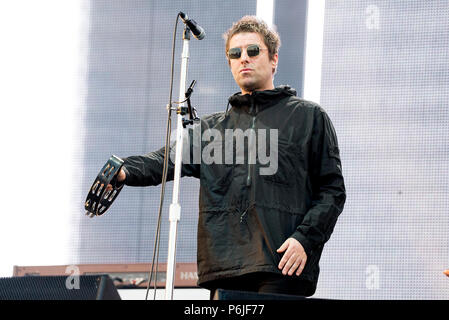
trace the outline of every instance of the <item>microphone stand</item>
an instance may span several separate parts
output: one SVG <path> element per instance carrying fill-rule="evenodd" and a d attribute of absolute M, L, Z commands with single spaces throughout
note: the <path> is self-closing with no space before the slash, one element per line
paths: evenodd
<path fill-rule="evenodd" d="M 183 140 L 183 116 L 182 112 L 177 112 L 176 151 L 175 159 L 174 184 L 172 198 L 172 203 L 169 208 L 169 220 L 170 224 L 169 235 L 168 252 L 166 276 L 165 300 L 173 300 L 173 293 L 176 262 L 176 249 L 177 227 L 181 212 L 181 207 L 179 203 L 179 187 L 181 175 Z M 185 25 L 183 36 L 183 42 L 182 57 L 180 81 L 179 98 L 180 104 L 177 110 L 183 110 L 185 101 L 187 72 L 187 65 L 189 56 L 190 29 Z"/>

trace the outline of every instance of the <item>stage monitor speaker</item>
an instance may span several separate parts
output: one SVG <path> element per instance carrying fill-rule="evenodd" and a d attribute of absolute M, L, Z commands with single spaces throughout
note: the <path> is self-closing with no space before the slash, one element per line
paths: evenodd
<path fill-rule="evenodd" d="M 6 278 L 0 278 L 0 300 L 121 300 L 120 296 L 109 275 L 81 275 L 79 276 L 25 276 Z"/>
<path fill-rule="evenodd" d="M 303 296 L 281 294 L 261 293 L 244 291 L 232 290 L 216 289 L 212 300 L 306 300 L 307 298 Z"/>

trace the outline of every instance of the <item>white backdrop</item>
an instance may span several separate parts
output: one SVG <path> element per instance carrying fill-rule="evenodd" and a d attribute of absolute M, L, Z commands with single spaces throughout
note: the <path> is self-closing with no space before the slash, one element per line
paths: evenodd
<path fill-rule="evenodd" d="M 79 135 L 82 114 L 83 82 L 85 52 L 81 37 L 86 31 L 88 16 L 82 1 L 68 1 L 48 0 L 42 1 L 20 0 L 18 1 L 0 1 L 0 38 L 2 42 L 0 53 L 0 101 L 1 111 L 0 122 L 2 181 L 0 185 L 1 208 L 0 239 L 0 276 L 12 276 L 13 265 L 48 265 L 68 263 L 71 247 L 70 241 L 71 233 L 70 218 L 74 211 L 75 205 L 72 201 L 73 182 L 79 174 L 73 164 L 75 159 L 82 156 L 82 140 Z"/>
<path fill-rule="evenodd" d="M 321 105 L 327 110 L 336 128 L 341 150 L 344 176 L 348 195 L 346 204 L 331 239 L 325 248 L 321 262 L 322 274 L 316 296 L 355 299 L 449 299 L 449 279 L 442 272 L 449 267 L 449 203 L 448 199 L 449 165 L 449 3 L 445 1 L 348 1 L 328 0 L 325 5 L 322 51 L 320 98 Z"/>

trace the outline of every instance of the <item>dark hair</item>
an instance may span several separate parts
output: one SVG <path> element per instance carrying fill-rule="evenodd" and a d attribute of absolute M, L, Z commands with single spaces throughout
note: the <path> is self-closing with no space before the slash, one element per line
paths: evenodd
<path fill-rule="evenodd" d="M 264 21 L 259 18 L 255 16 L 250 16 L 248 15 L 243 17 L 239 20 L 233 24 L 229 30 L 222 35 L 226 43 L 225 44 L 226 56 L 229 49 L 229 43 L 231 38 L 236 34 L 245 32 L 256 33 L 260 34 L 264 40 L 264 42 L 268 49 L 270 61 L 274 55 L 278 53 L 281 43 L 279 35 L 276 31 L 268 26 Z"/>

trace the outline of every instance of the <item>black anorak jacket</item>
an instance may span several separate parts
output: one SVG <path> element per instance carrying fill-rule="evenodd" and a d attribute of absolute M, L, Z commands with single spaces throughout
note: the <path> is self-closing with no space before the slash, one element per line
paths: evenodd
<path fill-rule="evenodd" d="M 319 262 L 324 245 L 331 236 L 338 217 L 343 209 L 346 196 L 336 133 L 329 117 L 319 105 L 296 97 L 296 91 L 287 86 L 281 86 L 271 90 L 257 91 L 250 95 L 235 94 L 228 99 L 232 107 L 227 111 L 204 116 L 201 120 L 201 163 L 195 163 L 191 158 L 183 163 L 181 175 L 197 177 L 200 181 L 197 241 L 198 284 L 207 288 L 210 281 L 256 272 L 271 272 L 281 274 L 278 266 L 283 254 L 276 251 L 288 237 L 292 237 L 299 241 L 307 253 L 307 262 L 301 275 L 293 277 L 317 283 L 319 272 Z M 161 183 L 164 154 L 163 148 L 145 155 L 125 158 L 126 185 L 135 186 L 157 185 Z M 239 136 L 244 132 L 244 161 L 236 158 L 243 153 L 239 148 Z M 174 173 L 174 157 L 169 162 L 168 180 L 172 180 Z M 232 137 L 232 149 L 228 148 L 228 137 Z M 271 153 L 273 157 L 270 164 L 265 156 Z M 271 167 L 268 174 L 262 174 L 262 169 Z M 195 142 L 192 128 L 188 136 Z M 253 151 L 252 157 L 247 147 Z"/>

